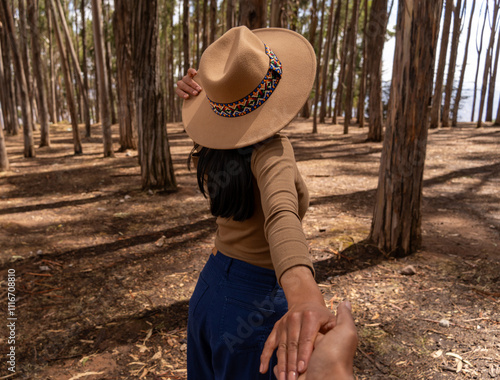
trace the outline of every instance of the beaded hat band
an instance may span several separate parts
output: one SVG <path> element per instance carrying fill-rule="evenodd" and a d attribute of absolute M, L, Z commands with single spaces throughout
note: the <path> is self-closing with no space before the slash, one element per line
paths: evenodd
<path fill-rule="evenodd" d="M 250 94 L 239 100 L 231 103 L 217 103 L 207 98 L 212 109 L 217 115 L 224 117 L 236 117 L 243 116 L 259 108 L 269 98 L 276 88 L 280 80 L 282 73 L 282 66 L 280 61 L 271 49 L 264 43 L 265 51 L 269 58 L 269 69 L 264 78 L 256 88 Z"/>

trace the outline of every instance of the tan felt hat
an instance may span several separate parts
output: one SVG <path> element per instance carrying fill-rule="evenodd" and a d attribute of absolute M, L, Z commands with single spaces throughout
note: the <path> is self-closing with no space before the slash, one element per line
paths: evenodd
<path fill-rule="evenodd" d="M 316 72 L 316 59 L 314 51 L 309 42 L 301 35 L 288 29 L 272 28 L 249 30 L 246 26 L 232 28 L 207 48 L 201 57 L 198 73 L 195 78 L 203 89 L 201 93 L 184 101 L 182 115 L 185 130 L 194 141 L 202 146 L 215 149 L 233 149 L 251 145 L 269 138 L 286 126 L 298 113 L 310 95 Z"/>

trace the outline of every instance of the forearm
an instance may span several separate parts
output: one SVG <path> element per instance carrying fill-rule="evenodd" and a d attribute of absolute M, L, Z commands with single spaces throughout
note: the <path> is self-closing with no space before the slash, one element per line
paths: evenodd
<path fill-rule="evenodd" d="M 281 277 L 281 285 L 284 290 L 289 306 L 291 307 L 296 304 L 307 302 L 316 302 L 325 305 L 323 295 L 322 295 L 310 269 L 306 266 L 300 265 L 291 268 L 285 271 Z"/>

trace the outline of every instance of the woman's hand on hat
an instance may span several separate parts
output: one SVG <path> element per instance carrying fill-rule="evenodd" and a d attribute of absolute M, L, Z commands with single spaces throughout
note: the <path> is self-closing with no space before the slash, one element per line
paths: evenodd
<path fill-rule="evenodd" d="M 194 81 L 194 77 L 196 76 L 197 72 L 194 68 L 189 68 L 186 74 L 182 79 L 177 82 L 176 93 L 178 96 L 184 99 L 189 99 L 190 95 L 197 96 L 200 92 L 202 90 L 198 83 Z"/>
<path fill-rule="evenodd" d="M 323 297 L 316 284 L 309 268 L 304 266 L 299 266 L 288 269 L 282 276 L 281 281 L 289 306 L 289 310 L 275 325 L 265 344 L 261 357 L 260 373 L 268 372 L 269 360 L 277 347 L 277 376 L 278 380 L 297 380 L 299 374 L 307 369 L 316 338 L 319 332 L 325 333 L 335 327 L 335 317 L 325 305 Z"/>

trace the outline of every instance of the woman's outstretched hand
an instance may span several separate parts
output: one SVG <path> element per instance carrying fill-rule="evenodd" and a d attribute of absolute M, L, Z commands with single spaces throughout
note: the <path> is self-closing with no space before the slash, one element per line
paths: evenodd
<path fill-rule="evenodd" d="M 182 79 L 177 82 L 176 93 L 178 96 L 184 99 L 189 99 L 190 95 L 197 96 L 200 92 L 202 90 L 198 83 L 193 80 L 197 73 L 197 71 L 193 68 L 189 68 L 186 75 Z"/>
<path fill-rule="evenodd" d="M 297 266 L 286 271 L 281 277 L 281 281 L 289 306 L 289 310 L 275 325 L 265 344 L 261 357 L 260 373 L 268 372 L 269 360 L 277 347 L 277 380 L 297 380 L 298 376 L 308 368 L 308 364 L 318 332 L 326 333 L 335 326 L 335 317 L 325 305 L 323 297 L 315 281 L 309 268 L 302 266 Z"/>
<path fill-rule="evenodd" d="M 336 326 L 325 335 L 320 334 L 316 340 L 315 347 L 310 359 L 308 369 L 303 375 L 299 377 L 299 380 L 323 380 L 327 379 L 336 380 L 353 380 L 353 359 L 355 354 L 358 341 L 357 332 L 351 312 L 351 307 L 348 301 L 341 302 L 337 309 L 336 322 Z"/>

